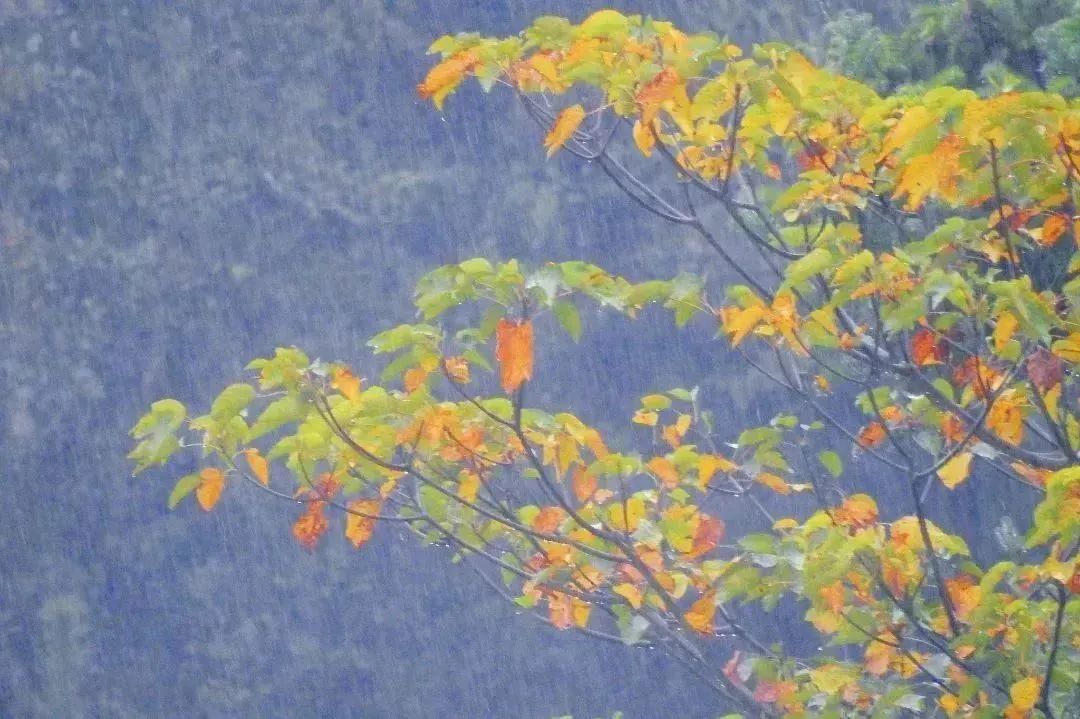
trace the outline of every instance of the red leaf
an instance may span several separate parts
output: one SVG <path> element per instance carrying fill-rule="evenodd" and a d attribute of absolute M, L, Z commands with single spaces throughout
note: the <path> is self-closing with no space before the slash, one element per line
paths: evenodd
<path fill-rule="evenodd" d="M 1061 382 L 1063 377 L 1063 363 L 1061 359 L 1044 348 L 1039 348 L 1027 358 L 1026 367 L 1028 376 L 1040 391 L 1044 393 Z"/>

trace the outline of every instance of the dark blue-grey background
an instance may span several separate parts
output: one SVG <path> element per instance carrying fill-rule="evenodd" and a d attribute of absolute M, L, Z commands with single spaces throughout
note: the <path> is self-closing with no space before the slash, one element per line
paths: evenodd
<path fill-rule="evenodd" d="M 555 13 L 579 19 L 600 5 L 577 1 L 505 2 L 417 0 L 151 2 L 11 0 L 0 4 L 0 717 L 248 716 L 509 717 L 591 716 L 623 708 L 628 717 L 713 717 L 723 712 L 694 680 L 651 652 L 596 645 L 517 616 L 446 557 L 388 529 L 360 554 L 335 536 L 309 555 L 288 534 L 295 509 L 234 486 L 211 515 L 187 505 L 170 515 L 164 503 L 175 473 L 159 470 L 131 479 L 126 431 L 151 401 L 167 394 L 198 406 L 239 375 L 245 362 L 282 344 L 298 344 L 313 355 L 371 366 L 362 342 L 377 330 L 411 319 L 410 284 L 432 266 L 478 255 L 543 261 L 586 258 L 637 280 L 702 268 L 706 255 L 693 237 L 648 219 L 591 169 L 563 156 L 545 163 L 538 132 L 505 92 L 485 98 L 470 86 L 439 112 L 416 98 L 414 87 L 432 61 L 423 54 L 431 39 L 450 31 L 516 32 L 538 14 Z M 538 402 L 573 408 L 590 422 L 628 416 L 641 393 L 698 382 L 725 427 L 766 419 L 771 407 L 762 385 L 711 341 L 707 329 L 675 333 L 661 314 L 630 322 L 588 312 L 585 342 L 544 348 Z M 710 28 L 741 41 L 815 39 L 833 2 L 666 0 L 615 5 L 672 19 L 693 30 Z M 893 24 L 904 3 L 881 3 L 880 20 Z"/>

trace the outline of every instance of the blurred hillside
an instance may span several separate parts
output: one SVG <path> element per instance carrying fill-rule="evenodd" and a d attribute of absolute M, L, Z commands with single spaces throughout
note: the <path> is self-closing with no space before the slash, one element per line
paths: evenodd
<path fill-rule="evenodd" d="M 539 14 L 583 15 L 584 5 L 568 0 L 493 3 L 483 0 L 225 1 L 213 3 L 0 0 L 0 454 L 6 506 L 0 549 L 0 710 L 3 716 L 358 716 L 371 717 L 592 715 L 623 708 L 627 717 L 714 716 L 697 684 L 648 652 L 602 646 L 521 619 L 442 555 L 386 530 L 360 555 L 336 539 L 309 556 L 288 535 L 291 508 L 241 490 L 227 493 L 228 512 L 165 511 L 170 478 L 159 472 L 131 481 L 126 431 L 150 401 L 166 394 L 197 405 L 240 373 L 247 360 L 283 344 L 369 368 L 363 341 L 377 330 L 412 319 L 409 301 L 413 280 L 438 264 L 480 255 L 544 261 L 583 258 L 637 279 L 702 268 L 706 255 L 697 240 L 645 217 L 594 169 L 562 157 L 545 163 L 535 129 L 509 96 L 484 98 L 470 88 L 439 114 L 414 96 L 430 40 L 449 31 L 515 32 Z M 582 345 L 544 348 L 540 403 L 572 407 L 590 421 L 629 416 L 640 393 L 699 382 L 722 423 L 735 427 L 768 418 L 777 404 L 765 385 L 741 375 L 732 383 L 727 357 L 704 330 L 674 334 L 665 316 L 647 316 L 636 329 L 613 317 L 588 316 Z M 742 43 L 778 38 L 807 44 L 820 57 L 859 72 L 871 49 L 853 42 L 869 16 L 884 32 L 899 29 L 913 3 L 827 0 L 665 0 L 647 4 L 649 12 L 693 29 L 711 28 Z M 910 81 L 865 71 L 884 84 Z"/>

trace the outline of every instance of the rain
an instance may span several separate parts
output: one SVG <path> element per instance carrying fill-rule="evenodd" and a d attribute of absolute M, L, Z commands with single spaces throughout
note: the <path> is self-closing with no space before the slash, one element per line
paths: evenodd
<path fill-rule="evenodd" d="M 599 4 L 577 0 L 221 0 L 207 4 L 139 1 L 0 0 L 0 475 L 5 495 L 0 551 L 0 716 L 21 717 L 598 717 L 711 719 L 735 710 L 663 653 L 554 630 L 496 595 L 443 546 L 428 546 L 401 528 L 383 526 L 359 553 L 336 531 L 308 552 L 289 533 L 297 508 L 247 487 L 230 487 L 214 512 L 165 505 L 174 480 L 199 468 L 196 454 L 132 477 L 130 429 L 155 399 L 170 397 L 203 408 L 223 387 L 244 377 L 247 361 L 293 344 L 321 361 L 344 361 L 375 379 L 381 366 L 366 343 L 378 331 L 416 320 L 411 288 L 430 269 L 476 257 L 541 264 L 584 259 L 635 281 L 701 272 L 717 286 L 737 280 L 696 233 L 645 213 L 595 166 L 564 153 L 545 159 L 543 132 L 510 93 L 465 86 L 438 111 L 415 90 L 435 60 L 425 51 L 446 33 L 515 34 L 542 14 L 579 20 L 602 6 L 643 13 L 743 45 L 781 39 L 824 61 L 827 23 L 856 16 L 888 33 L 903 26 L 916 3 L 867 0 L 664 0 Z M 538 341 L 533 403 L 557 411 L 565 407 L 604 430 L 613 445 L 634 435 L 628 422 L 643 394 L 696 385 L 720 432 L 730 437 L 785 410 L 789 399 L 718 341 L 715 324 L 674 328 L 669 313 L 650 310 L 631 320 L 595 307 L 582 311 L 584 338 Z M 988 546 L 972 548 L 985 559 L 1018 540 L 1017 527 L 996 524 L 1006 505 L 1031 500 L 1006 493 L 979 506 L 937 492 L 943 511 L 985 531 Z M 813 647 L 800 610 L 750 615 L 768 638 Z M 855 463 L 857 475 L 876 482 L 873 465 Z M 708 216 L 723 235 L 733 229 L 718 213 Z M 906 494 L 884 486 L 885 501 L 905 502 Z"/>

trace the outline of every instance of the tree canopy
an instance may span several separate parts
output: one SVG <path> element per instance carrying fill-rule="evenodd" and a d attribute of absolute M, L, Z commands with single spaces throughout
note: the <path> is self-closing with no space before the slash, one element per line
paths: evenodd
<path fill-rule="evenodd" d="M 471 77 L 485 90 L 509 88 L 543 129 L 547 156 L 568 153 L 598 167 L 645 211 L 693 232 L 714 252 L 721 277 L 625 278 L 583 261 L 528 265 L 480 258 L 435 269 L 416 285 L 417 323 L 387 329 L 368 342 L 383 368 L 320 361 L 290 347 L 250 363 L 254 378 L 227 387 L 201 415 L 170 399 L 158 401 L 134 428 L 136 472 L 167 462 L 183 449 L 200 449 L 202 468 L 176 481 L 168 504 L 192 500 L 207 512 L 238 483 L 300 505 L 291 530 L 311 550 L 333 525 L 358 549 L 384 524 L 402 525 L 432 544 L 449 544 L 491 589 L 556 626 L 604 640 L 658 647 L 716 691 L 722 708 L 753 716 L 1069 716 L 1080 703 L 1080 425 L 1078 420 L 1080 103 L 1046 90 L 987 94 L 945 86 L 882 95 L 866 84 L 819 67 L 789 46 L 773 43 L 745 50 L 711 33 L 689 34 L 663 21 L 603 9 L 577 24 L 547 16 L 513 37 L 447 36 L 430 47 L 440 58 L 417 89 L 438 108 Z M 695 389 L 667 388 L 644 396 L 626 428 L 530 403 L 530 387 L 545 380 L 536 345 L 581 336 L 595 306 L 632 319 L 655 306 L 670 311 L 676 324 L 709 324 L 745 362 L 787 392 L 789 408 L 766 424 L 734 431 L 718 424 L 708 398 Z M 927 498 L 934 492 L 1010 497 L 996 526 L 969 532 Z M 761 636 L 760 611 L 803 614 L 822 651 Z M 985 548 L 992 531 L 1001 536 L 1000 551 Z"/>

